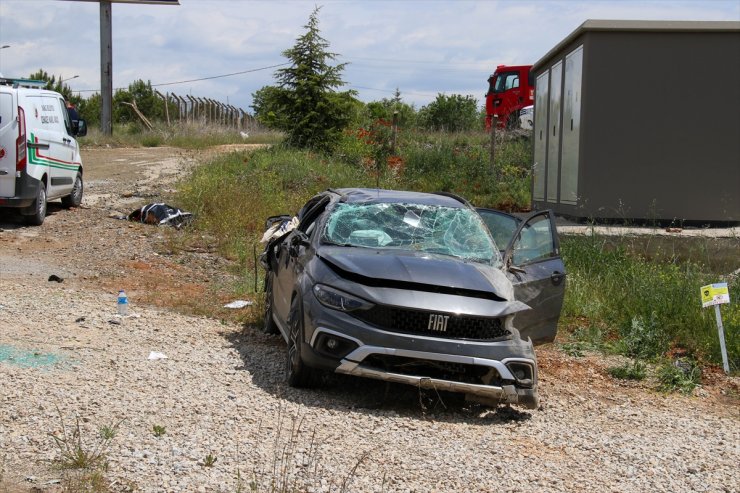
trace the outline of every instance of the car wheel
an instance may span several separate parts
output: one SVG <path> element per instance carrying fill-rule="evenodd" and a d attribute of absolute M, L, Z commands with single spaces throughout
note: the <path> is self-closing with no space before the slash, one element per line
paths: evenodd
<path fill-rule="evenodd" d="M 311 386 L 315 383 L 314 375 L 315 371 L 305 365 L 301 357 L 301 343 L 303 335 L 303 320 L 302 311 L 298 297 L 295 297 L 291 305 L 291 309 L 289 323 L 289 332 L 287 348 L 286 377 L 289 386 L 298 388 Z"/>
<path fill-rule="evenodd" d="M 38 189 L 36 199 L 33 205 L 31 214 L 26 217 L 27 224 L 32 225 L 39 226 L 43 224 L 47 210 L 47 197 L 45 184 L 41 182 Z"/>
<path fill-rule="evenodd" d="M 80 173 L 77 173 L 75 180 L 73 189 L 70 195 L 66 196 L 62 198 L 62 202 L 63 206 L 67 208 L 72 207 L 77 207 L 81 204 L 84 188 L 82 176 Z"/>
<path fill-rule="evenodd" d="M 262 329 L 265 334 L 275 334 L 279 333 L 278 327 L 273 318 L 273 294 L 272 290 L 274 275 L 272 272 L 267 272 L 267 276 L 265 282 L 265 300 L 264 323 Z"/>

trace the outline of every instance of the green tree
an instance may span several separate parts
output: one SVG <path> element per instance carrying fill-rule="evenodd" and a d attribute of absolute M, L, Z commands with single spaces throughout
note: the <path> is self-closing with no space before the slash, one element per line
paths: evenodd
<path fill-rule="evenodd" d="M 165 116 L 164 101 L 155 92 L 151 85 L 150 81 L 145 82 L 139 79 L 130 84 L 126 90 L 117 90 L 113 96 L 113 120 L 118 123 L 133 122 L 139 122 L 139 118 L 130 106 L 123 103 L 135 103 L 138 109 L 150 120 L 164 120 Z"/>
<path fill-rule="evenodd" d="M 456 94 L 450 95 L 438 94 L 435 100 L 420 110 L 418 115 L 419 125 L 424 128 L 429 130 L 453 132 L 466 131 L 476 128 L 479 120 L 478 107 L 478 101 L 473 97 Z"/>
<path fill-rule="evenodd" d="M 79 115 L 86 120 L 89 128 L 95 127 L 99 126 L 101 113 L 102 101 L 100 93 L 96 93 L 85 99 L 81 99 L 77 106 L 76 104 Z"/>
<path fill-rule="evenodd" d="M 379 101 L 374 101 L 367 104 L 367 109 L 368 115 L 371 121 L 382 120 L 392 121 L 394 112 L 398 112 L 398 123 L 401 128 L 409 128 L 414 126 L 416 122 L 416 110 L 413 105 L 402 102 L 400 90 L 397 88 L 393 98 L 384 98 Z"/>
<path fill-rule="evenodd" d="M 73 94 L 72 90 L 65 82 L 64 84 L 62 77 L 50 76 L 44 69 L 39 69 L 38 71 L 29 75 L 29 79 L 45 81 L 46 83 L 45 88 L 60 93 L 66 101 L 70 102 L 76 105 L 82 100 L 81 96 Z"/>
<path fill-rule="evenodd" d="M 275 75 L 278 91 L 273 91 L 274 101 L 271 101 L 273 111 L 280 112 L 279 121 L 287 135 L 287 142 L 295 147 L 304 148 L 311 148 L 328 151 L 334 148 L 341 136 L 341 132 L 349 123 L 354 106 L 354 91 L 337 92 L 345 84 L 340 76 L 346 64 L 331 65 L 338 55 L 328 51 L 329 43 L 321 37 L 318 25 L 318 14 L 321 8 L 316 6 L 305 26 L 306 32 L 297 39 L 293 47 L 284 51 L 283 55 L 291 62 L 290 66 L 276 71 Z"/>
<path fill-rule="evenodd" d="M 251 107 L 255 118 L 263 125 L 268 128 L 280 130 L 286 130 L 288 127 L 288 122 L 286 114 L 280 103 L 287 98 L 283 93 L 285 89 L 273 86 L 265 86 L 252 94 L 253 100 Z"/>

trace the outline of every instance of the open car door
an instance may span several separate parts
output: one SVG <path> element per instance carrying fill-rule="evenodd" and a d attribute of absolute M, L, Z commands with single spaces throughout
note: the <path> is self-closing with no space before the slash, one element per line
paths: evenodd
<path fill-rule="evenodd" d="M 530 337 L 536 344 L 553 341 L 556 335 L 558 322 L 564 298 L 566 272 L 560 255 L 559 242 L 552 211 L 548 210 L 534 213 L 522 220 L 514 216 L 490 209 L 477 209 L 491 231 L 495 241 L 501 246 L 508 245 L 503 253 L 504 267 L 513 284 L 516 299 L 528 305 L 533 309 L 516 314 L 514 324 L 524 339 Z"/>

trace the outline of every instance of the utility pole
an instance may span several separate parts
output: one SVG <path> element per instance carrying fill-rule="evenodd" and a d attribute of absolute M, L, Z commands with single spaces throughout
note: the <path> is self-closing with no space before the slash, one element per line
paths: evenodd
<path fill-rule="evenodd" d="M 111 2 L 108 0 L 100 0 L 100 41 L 101 95 L 101 132 L 105 135 L 112 135 L 112 92 L 113 88 L 112 81 L 112 27 Z"/>

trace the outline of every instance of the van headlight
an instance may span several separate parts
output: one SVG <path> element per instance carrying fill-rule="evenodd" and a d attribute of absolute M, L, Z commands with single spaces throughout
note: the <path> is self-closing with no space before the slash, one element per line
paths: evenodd
<path fill-rule="evenodd" d="M 373 304 L 362 299 L 348 294 L 344 292 L 322 284 L 317 284 L 313 287 L 313 291 L 318 300 L 325 306 L 334 309 L 347 312 L 358 310 L 371 308 Z"/>

